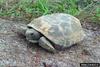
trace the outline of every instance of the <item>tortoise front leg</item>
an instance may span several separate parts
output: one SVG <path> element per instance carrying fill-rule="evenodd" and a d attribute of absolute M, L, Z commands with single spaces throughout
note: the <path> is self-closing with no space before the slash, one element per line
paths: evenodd
<path fill-rule="evenodd" d="M 41 37 L 39 40 L 39 45 L 45 49 L 51 52 L 56 52 L 56 50 L 52 45 L 45 37 Z"/>

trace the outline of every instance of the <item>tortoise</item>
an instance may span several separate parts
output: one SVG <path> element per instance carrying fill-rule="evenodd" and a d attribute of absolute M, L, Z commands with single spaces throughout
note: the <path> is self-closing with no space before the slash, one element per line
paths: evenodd
<path fill-rule="evenodd" d="M 33 43 L 37 43 L 43 48 L 51 52 L 56 52 L 54 51 L 59 50 L 72 46 L 72 45 L 77 43 L 83 40 L 85 35 L 79 20 L 75 17 L 69 14 L 61 13 L 53 13 L 55 14 L 50 14 L 39 17 L 33 20 L 27 25 L 27 30 L 26 28 L 25 35 L 27 40 Z"/>

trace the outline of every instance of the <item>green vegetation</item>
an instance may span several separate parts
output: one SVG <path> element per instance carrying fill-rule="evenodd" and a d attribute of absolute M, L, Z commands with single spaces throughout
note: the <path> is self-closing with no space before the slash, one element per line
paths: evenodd
<path fill-rule="evenodd" d="M 79 19 L 83 19 L 88 17 L 89 19 L 90 20 L 94 22 L 99 22 L 100 20 L 100 7 L 99 9 L 100 5 L 100 1 L 92 0 L 0 0 L 0 16 L 16 17 L 19 17 L 29 19 L 43 15 L 48 14 L 54 13 L 58 13 L 61 12 L 66 13 L 79 17 Z"/>

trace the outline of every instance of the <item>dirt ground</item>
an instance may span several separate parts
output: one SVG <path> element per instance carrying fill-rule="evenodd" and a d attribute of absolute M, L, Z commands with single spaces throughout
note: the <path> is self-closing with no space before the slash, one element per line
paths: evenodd
<path fill-rule="evenodd" d="M 84 41 L 81 42 L 76 45 L 71 47 L 72 48 L 67 49 L 64 51 L 60 51 L 57 53 L 53 54 L 46 51 L 36 44 L 29 43 L 25 38 L 25 37 L 18 33 L 18 28 L 20 28 L 20 26 L 25 26 L 27 23 L 24 21 L 12 21 L 1 19 L 0 20 L 0 67 L 80 67 L 80 63 L 99 63 L 100 61 L 100 26 L 90 23 L 82 23 L 82 25 L 84 29 L 86 36 L 84 40 Z"/>

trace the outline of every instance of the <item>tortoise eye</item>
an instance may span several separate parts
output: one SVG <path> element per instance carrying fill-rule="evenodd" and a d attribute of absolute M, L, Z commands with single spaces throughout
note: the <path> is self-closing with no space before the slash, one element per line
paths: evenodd
<path fill-rule="evenodd" d="M 27 27 L 27 28 L 32 29 L 34 29 L 32 27 L 28 26 Z"/>

